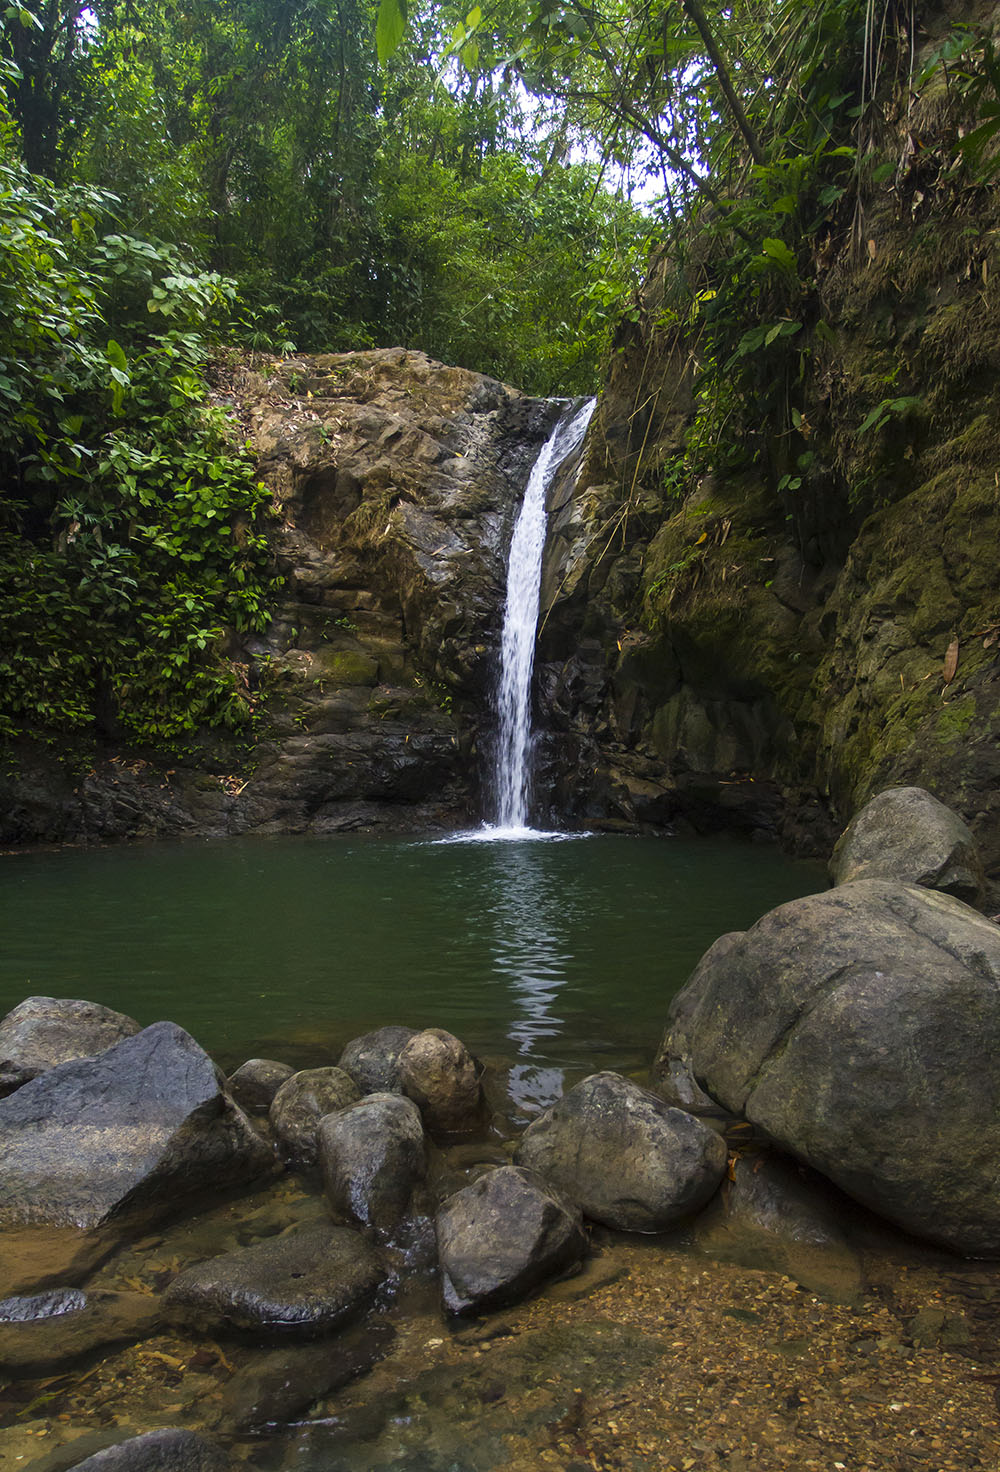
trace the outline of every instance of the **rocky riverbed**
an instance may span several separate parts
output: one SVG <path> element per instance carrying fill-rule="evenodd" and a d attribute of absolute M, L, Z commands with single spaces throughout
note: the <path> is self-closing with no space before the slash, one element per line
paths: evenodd
<path fill-rule="evenodd" d="M 426 1287 L 379 1324 L 384 1332 L 277 1350 L 163 1330 L 139 1343 L 111 1348 L 75 1369 L 4 1381 L 0 1396 L 0 1466 L 57 1472 L 102 1445 L 166 1424 L 201 1428 L 211 1435 L 260 1406 L 267 1421 L 256 1431 L 229 1432 L 235 1456 L 258 1468 L 297 1467 L 343 1472 L 394 1467 L 528 1472 L 540 1466 L 606 1472 L 746 1472 L 750 1468 L 915 1472 L 996 1467 L 1000 1373 L 995 1327 L 1000 1301 L 1000 1271 L 914 1247 L 868 1222 L 859 1253 L 866 1287 L 855 1303 L 837 1303 L 803 1286 L 786 1270 L 752 1268 L 703 1255 L 689 1233 L 645 1240 L 597 1231 L 588 1268 L 534 1300 L 472 1324 L 446 1327 Z M 206 1233 L 247 1232 L 256 1212 L 273 1221 L 304 1208 L 307 1197 L 290 1179 L 266 1194 L 136 1243 L 97 1273 L 93 1285 L 151 1296 L 180 1263 L 205 1250 Z"/>

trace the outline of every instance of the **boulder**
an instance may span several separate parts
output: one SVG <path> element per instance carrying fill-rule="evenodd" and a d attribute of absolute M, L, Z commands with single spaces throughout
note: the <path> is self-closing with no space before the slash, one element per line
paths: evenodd
<path fill-rule="evenodd" d="M 1000 942 L 1000 928 L 951 896 L 915 886 L 874 879 L 857 881 L 780 906 L 746 932 L 724 936 L 708 951 L 673 1004 L 655 1072 L 666 1067 L 671 1057 L 689 1057 L 697 1083 L 733 1112 L 743 1114 L 774 1141 L 831 1179 L 847 1193 L 909 1231 L 968 1254 L 1000 1256 Z"/>
<path fill-rule="evenodd" d="M 718 1188 L 725 1170 L 726 1148 L 718 1135 L 698 1119 L 663 1102 L 658 1096 L 611 1072 L 602 1072 L 585 1079 L 527 1128 L 515 1153 L 515 1162 L 542 1174 L 580 1206 L 586 1216 L 622 1231 L 658 1232 L 701 1208 Z"/>
<path fill-rule="evenodd" d="M 139 1023 L 124 1014 L 88 1001 L 34 996 L 20 1003 L 0 1021 L 0 1097 L 52 1067 L 78 1058 L 91 1057 L 140 1031 Z"/>
<path fill-rule="evenodd" d="M 974 906 L 980 902 L 984 888 L 983 869 L 972 833 L 958 816 L 923 788 L 910 786 L 887 789 L 872 799 L 856 814 L 836 844 L 829 869 L 835 886 L 858 879 L 891 879 L 949 893 Z"/>
<path fill-rule="evenodd" d="M 197 1194 L 250 1181 L 273 1167 L 273 1152 L 221 1088 L 214 1063 L 185 1031 L 170 1022 L 159 1022 L 93 1058 L 59 1064 L 0 1101 L 0 1226 L 40 1223 L 89 1229 L 135 1216 L 152 1217 L 171 1210 Z"/>
<path fill-rule="evenodd" d="M 279 1088 L 296 1072 L 290 1065 L 275 1060 L 254 1058 L 243 1063 L 227 1080 L 227 1089 L 238 1105 L 249 1112 L 268 1113 Z"/>
<path fill-rule="evenodd" d="M 587 1238 L 578 1209 L 548 1182 L 530 1170 L 506 1165 L 491 1172 L 449 1198 L 438 1211 L 437 1230 L 444 1305 L 449 1312 L 457 1314 L 482 1311 L 514 1303 L 551 1278 L 567 1273 L 578 1265 L 587 1252 Z"/>
<path fill-rule="evenodd" d="M 326 1195 L 336 1218 L 381 1232 L 391 1231 L 407 1212 L 415 1186 L 425 1178 L 427 1165 L 425 1141 L 420 1112 L 411 1100 L 392 1093 L 374 1093 L 321 1121 L 318 1130 L 318 1153 Z"/>
<path fill-rule="evenodd" d="M 229 1458 L 216 1446 L 196 1432 L 177 1428 L 163 1428 L 107 1447 L 79 1462 L 72 1464 L 73 1472 L 228 1472 L 232 1465 Z"/>
<path fill-rule="evenodd" d="M 443 1134 L 465 1133 L 481 1125 L 483 1117 L 483 1099 L 475 1060 L 459 1039 L 442 1029 L 428 1029 L 413 1036 L 400 1052 L 398 1062 L 399 1076 L 402 1092 L 417 1104 L 428 1128 L 433 1132 Z"/>
<path fill-rule="evenodd" d="M 317 1158 L 317 1126 L 323 1117 L 358 1101 L 361 1096 L 353 1080 L 341 1068 L 330 1067 L 304 1070 L 295 1073 L 282 1084 L 275 1095 L 268 1115 L 283 1153 L 296 1165 L 314 1166 Z"/>
<path fill-rule="evenodd" d="M 134 1341 L 156 1332 L 163 1318 L 158 1298 L 144 1293 L 62 1289 L 29 1296 L 21 1296 L 0 1301 L 0 1372 L 13 1376 L 46 1375 L 105 1345 Z"/>
<path fill-rule="evenodd" d="M 400 1025 L 388 1025 L 353 1040 L 345 1047 L 338 1066 L 349 1074 L 362 1094 L 400 1091 L 400 1083 L 398 1061 L 400 1052 L 417 1033 L 414 1029 Z"/>
<path fill-rule="evenodd" d="M 276 1337 L 311 1337 L 335 1331 L 369 1306 L 385 1274 L 379 1256 L 360 1234 L 347 1228 L 320 1222 L 294 1228 L 280 1235 L 200 1263 L 179 1274 L 166 1289 L 165 1306 L 201 1330 L 245 1330 Z"/>

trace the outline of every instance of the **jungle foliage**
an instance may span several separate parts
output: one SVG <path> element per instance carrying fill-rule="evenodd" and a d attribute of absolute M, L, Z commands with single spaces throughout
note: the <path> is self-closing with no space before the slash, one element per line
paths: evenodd
<path fill-rule="evenodd" d="M 172 742 L 207 725 L 246 725 L 254 715 L 235 636 L 267 624 L 266 502 L 234 423 L 212 408 L 206 372 L 221 342 L 267 354 L 402 344 L 544 393 L 593 390 L 615 326 L 680 343 L 693 398 L 681 475 L 670 459 L 670 496 L 704 467 L 762 465 L 779 493 L 792 498 L 812 473 L 809 412 L 800 386 L 836 332 L 819 280 L 832 254 L 867 250 L 872 188 L 884 184 L 911 200 L 928 168 L 919 131 L 885 99 L 940 90 L 954 136 L 934 168 L 988 184 L 1000 125 L 1000 76 L 987 23 L 954 26 L 941 10 L 902 0 L 499 0 L 489 6 L 434 0 L 407 18 L 404 0 L 50 0 L 0 11 L 0 680 L 0 730 L 77 729 Z M 857 440 L 878 447 L 890 430 L 920 422 L 919 387 L 900 378 L 859 406 Z M 659 385 L 639 381 L 633 418 L 649 425 Z M 635 295 L 652 240 L 658 244 L 656 289 Z M 644 216 L 611 183 L 644 180 Z"/>

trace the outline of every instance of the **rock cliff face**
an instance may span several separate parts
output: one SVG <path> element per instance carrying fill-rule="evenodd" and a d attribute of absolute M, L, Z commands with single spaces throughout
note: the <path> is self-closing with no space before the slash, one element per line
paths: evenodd
<path fill-rule="evenodd" d="M 754 423 L 751 404 L 736 404 L 735 460 L 744 446 L 740 472 L 689 475 L 697 331 L 687 315 L 669 311 L 666 284 L 681 268 L 664 254 L 654 260 L 633 322 L 623 324 L 577 493 L 553 511 L 539 655 L 550 789 L 562 810 L 593 820 L 731 826 L 776 835 L 805 851 L 828 852 L 837 831 L 872 794 L 891 784 L 921 784 L 962 814 L 980 842 L 988 873 L 1000 872 L 1000 595 L 996 551 L 1000 528 L 1000 460 L 993 425 L 1000 375 L 1000 215 L 996 189 L 976 184 L 960 170 L 941 76 L 919 95 L 885 98 L 884 178 L 863 200 L 865 237 L 860 250 L 835 220 L 803 279 L 793 409 L 785 429 Z M 699 242 L 698 287 L 712 283 L 711 240 Z"/>
<path fill-rule="evenodd" d="M 56 763 L 46 751 L 23 751 L 14 772 L 0 778 L 0 840 L 106 839 L 143 834 L 331 831 L 386 823 L 397 827 L 466 820 L 479 813 L 482 747 L 490 732 L 489 695 L 499 634 L 510 527 L 534 457 L 548 432 L 554 406 L 524 397 L 497 382 L 399 349 L 282 361 L 264 373 L 241 371 L 223 394 L 259 452 L 261 477 L 274 491 L 277 610 L 266 637 L 232 644 L 229 654 L 261 699 L 261 729 L 254 742 L 206 744 L 170 763 L 147 754 L 106 749 L 84 773 Z"/>

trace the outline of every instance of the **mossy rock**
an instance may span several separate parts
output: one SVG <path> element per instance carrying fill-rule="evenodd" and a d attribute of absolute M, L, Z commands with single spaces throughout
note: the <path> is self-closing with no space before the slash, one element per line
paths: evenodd
<path fill-rule="evenodd" d="M 374 686 L 378 684 L 379 674 L 378 660 L 360 651 L 343 650 L 320 650 L 315 653 L 315 667 L 325 683 L 340 686 Z"/>

